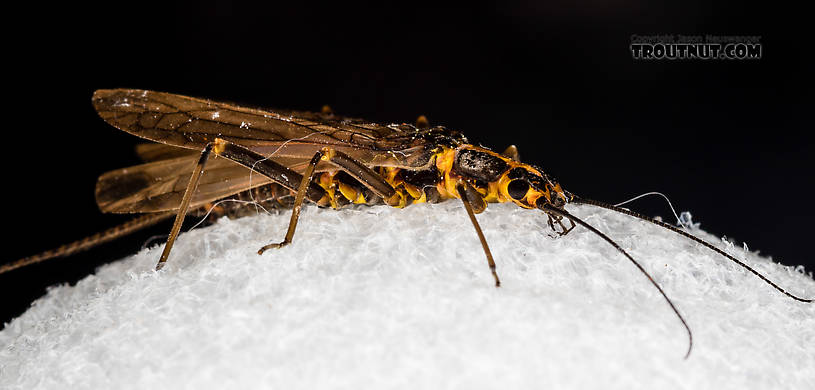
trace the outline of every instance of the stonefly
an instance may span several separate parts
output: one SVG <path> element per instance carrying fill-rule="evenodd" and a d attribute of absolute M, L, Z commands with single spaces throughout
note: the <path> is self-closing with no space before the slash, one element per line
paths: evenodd
<path fill-rule="evenodd" d="M 412 124 L 379 124 L 334 115 L 327 107 L 320 113 L 258 109 L 167 93 L 130 89 L 96 90 L 91 101 L 101 117 L 116 128 L 160 144 L 141 145 L 136 151 L 146 163 L 102 174 L 96 186 L 96 200 L 103 213 L 148 213 L 127 223 L 64 246 L 0 266 L 0 273 L 52 258 L 67 256 L 175 216 L 174 223 L 156 268 L 160 270 L 167 261 L 188 210 L 231 216 L 246 214 L 246 202 L 227 206 L 212 203 L 224 199 L 249 200 L 272 207 L 289 206 L 294 210 L 283 242 L 269 244 L 257 250 L 260 255 L 269 248 L 280 248 L 292 242 L 301 208 L 306 199 L 320 206 L 338 209 L 350 204 L 387 205 L 399 208 L 418 203 L 433 203 L 455 198 L 461 200 L 480 240 L 496 287 L 501 284 L 493 257 L 475 215 L 484 211 L 490 202 L 512 202 L 523 208 L 541 210 L 548 218 L 548 226 L 561 237 L 579 225 L 599 236 L 632 262 L 660 293 L 687 331 L 689 343 L 685 358 L 689 357 L 693 344 L 692 332 L 680 312 L 659 285 L 637 261 L 609 237 L 564 209 L 567 204 L 587 204 L 635 217 L 682 235 L 718 253 L 749 271 L 786 296 L 801 302 L 813 302 L 789 293 L 743 262 L 689 233 L 666 223 L 610 204 L 580 197 L 563 189 L 557 181 L 537 167 L 520 162 L 517 148 L 510 146 L 502 154 L 469 143 L 463 134 L 440 126 L 430 127 L 424 119 Z"/>

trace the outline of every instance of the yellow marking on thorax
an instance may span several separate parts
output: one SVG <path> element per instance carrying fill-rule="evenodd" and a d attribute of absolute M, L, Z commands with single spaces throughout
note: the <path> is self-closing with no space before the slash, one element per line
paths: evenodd
<path fill-rule="evenodd" d="M 437 189 L 443 199 L 459 198 L 459 194 L 455 188 L 459 178 L 452 174 L 453 165 L 455 160 L 456 150 L 444 147 L 442 151 L 436 154 L 436 167 L 441 174 L 442 181 L 437 184 Z"/>
<path fill-rule="evenodd" d="M 502 194 L 500 190 L 500 182 L 488 182 L 488 188 L 486 194 L 484 194 L 484 201 L 491 203 L 502 203 L 507 202 L 510 200 Z"/>
<path fill-rule="evenodd" d="M 456 183 L 463 178 L 452 172 L 454 162 L 457 151 L 461 149 L 473 149 L 496 156 L 504 161 L 512 168 L 519 166 L 527 166 L 487 149 L 469 145 L 463 145 L 456 149 L 444 148 L 441 152 L 436 155 L 436 167 L 442 175 L 442 181 L 437 185 L 437 189 L 441 195 L 443 199 L 461 198 L 456 189 Z M 483 197 L 486 202 L 493 203 L 501 203 L 513 201 L 505 195 L 509 180 L 506 176 L 502 176 L 498 181 L 487 183 L 487 188 L 482 188 L 476 187 L 476 189 Z"/>

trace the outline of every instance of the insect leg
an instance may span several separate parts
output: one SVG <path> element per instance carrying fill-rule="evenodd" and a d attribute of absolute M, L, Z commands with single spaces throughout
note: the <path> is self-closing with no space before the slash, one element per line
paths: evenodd
<path fill-rule="evenodd" d="M 228 159 L 259 173 L 286 188 L 293 191 L 297 191 L 302 181 L 302 175 L 289 168 L 245 147 L 239 145 L 226 139 L 215 138 L 213 151 L 217 155 Z M 305 196 L 313 202 L 317 202 L 325 195 L 325 191 L 319 186 L 312 183 L 307 188 Z"/>
<path fill-rule="evenodd" d="M 479 225 L 475 216 L 474 205 L 483 211 L 485 205 L 483 199 L 478 196 L 473 196 L 474 193 L 478 194 L 470 185 L 465 182 L 460 182 L 455 186 L 464 204 L 466 210 L 475 229 L 486 255 L 489 267 L 495 280 L 495 286 L 500 288 L 500 281 L 496 271 L 496 265 L 483 233 Z M 479 203 L 478 199 L 482 200 Z"/>
<path fill-rule="evenodd" d="M 381 197 L 386 201 L 390 198 L 397 194 L 395 189 L 377 173 L 373 170 L 365 165 L 355 160 L 346 154 L 328 147 L 324 147 L 320 152 L 322 155 L 323 160 L 327 160 L 340 168 L 369 189 L 377 195 Z"/>
<path fill-rule="evenodd" d="M 275 250 L 291 243 L 304 199 L 307 186 L 311 184 L 317 164 L 321 161 L 328 161 L 337 166 L 364 185 L 376 194 L 386 200 L 397 194 L 393 187 L 374 171 L 363 164 L 355 160 L 346 154 L 328 147 L 324 147 L 314 155 L 306 169 L 296 194 L 292 214 L 286 236 L 282 242 L 264 246 L 257 252 L 260 254 L 269 249 L 275 248 Z"/>
<path fill-rule="evenodd" d="M 190 178 L 190 180 L 184 194 L 172 228 L 160 258 L 156 266 L 157 271 L 161 269 L 165 264 L 168 258 L 173 245 L 178 236 L 184 219 L 188 210 L 189 204 L 194 193 L 209 156 L 212 150 L 213 144 L 209 143 L 202 151 L 198 161 Z"/>
<path fill-rule="evenodd" d="M 576 225 L 573 220 L 569 219 L 570 225 L 568 228 L 563 224 L 563 217 L 559 216 L 554 216 L 550 214 L 547 214 L 548 218 L 548 224 L 551 229 L 560 236 L 564 236 L 573 230 Z M 561 230 L 559 231 L 555 228 L 554 223 L 556 223 L 560 226 Z M 556 237 L 550 235 L 552 238 Z"/>
<path fill-rule="evenodd" d="M 296 227 L 299 216 L 308 186 L 312 182 L 316 166 L 322 158 L 322 152 L 317 152 L 311 160 L 305 171 L 295 196 L 291 218 L 286 235 L 283 241 L 279 243 L 269 244 L 257 250 L 259 255 L 269 249 L 273 248 L 278 249 L 291 243 Z"/>
<path fill-rule="evenodd" d="M 566 227 L 562 222 L 562 220 L 559 220 L 558 223 L 561 227 L 563 230 L 557 234 L 561 235 L 559 236 L 564 236 L 570 232 L 574 229 L 576 225 L 574 221 L 570 219 L 567 220 L 570 222 L 570 227 L 566 228 Z"/>
<path fill-rule="evenodd" d="M 213 151 L 217 154 L 252 169 L 256 170 L 276 182 L 290 189 L 297 189 L 301 179 L 301 175 L 286 167 L 264 157 L 264 156 L 224 139 L 217 138 L 214 142 L 207 145 L 202 152 L 184 195 L 178 214 L 163 252 L 156 269 L 161 269 L 166 262 L 173 244 L 179 233 L 191 199 L 200 178 L 209 155 Z M 316 202 L 326 193 L 317 185 L 306 186 L 305 195 Z"/>

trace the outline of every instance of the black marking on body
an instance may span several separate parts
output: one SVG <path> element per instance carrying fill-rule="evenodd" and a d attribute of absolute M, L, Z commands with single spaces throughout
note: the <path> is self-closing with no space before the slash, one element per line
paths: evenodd
<path fill-rule="evenodd" d="M 509 167 L 507 163 L 500 158 L 495 156 L 478 150 L 465 149 L 458 152 L 454 163 L 453 170 L 458 174 L 465 177 L 486 182 L 492 182 L 497 181 L 500 177 Z"/>
<path fill-rule="evenodd" d="M 433 187 L 442 180 L 436 169 L 430 169 L 428 170 L 420 170 L 416 171 L 408 170 L 403 170 L 399 172 L 404 181 L 420 189 L 423 189 L 427 187 Z"/>

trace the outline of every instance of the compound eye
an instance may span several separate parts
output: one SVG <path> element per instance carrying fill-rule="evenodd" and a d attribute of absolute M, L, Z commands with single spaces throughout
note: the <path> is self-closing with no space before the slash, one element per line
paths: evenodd
<path fill-rule="evenodd" d="M 513 180 L 509 182 L 507 189 L 508 192 L 511 197 L 516 200 L 520 200 L 525 197 L 529 189 L 529 185 L 526 181 L 522 180 Z"/>

